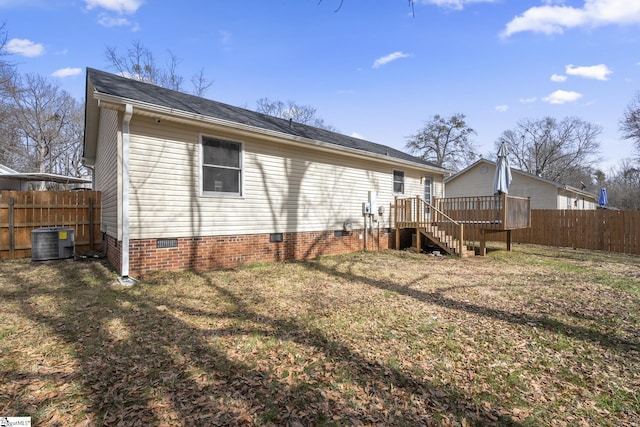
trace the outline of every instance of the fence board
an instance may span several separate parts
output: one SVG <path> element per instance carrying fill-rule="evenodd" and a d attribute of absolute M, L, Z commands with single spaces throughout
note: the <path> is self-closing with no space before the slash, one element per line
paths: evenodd
<path fill-rule="evenodd" d="M 100 235 L 101 205 L 101 193 L 96 191 L 6 191 L 0 191 L 0 259 L 26 258 L 31 257 L 31 230 L 46 227 L 66 227 L 74 229 L 74 238 L 77 250 L 101 250 Z"/>
<path fill-rule="evenodd" d="M 640 254 L 640 211 L 623 211 L 599 210 L 531 210 L 531 227 L 527 229 L 517 229 L 512 232 L 512 242 L 537 244 L 546 246 L 565 247 L 635 254 Z M 465 237 L 468 240 L 480 241 L 479 230 L 465 228 Z M 492 241 L 506 242 L 506 237 L 503 233 L 491 234 Z"/>

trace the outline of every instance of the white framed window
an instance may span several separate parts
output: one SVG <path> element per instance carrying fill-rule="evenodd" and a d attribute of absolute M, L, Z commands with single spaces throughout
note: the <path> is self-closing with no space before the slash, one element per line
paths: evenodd
<path fill-rule="evenodd" d="M 243 149 L 243 144 L 241 143 L 203 135 L 201 139 L 201 189 L 203 195 L 217 195 L 242 196 Z"/>
<path fill-rule="evenodd" d="M 404 171 L 397 170 L 393 170 L 393 192 L 396 193 L 400 194 L 404 194 L 405 190 L 405 175 Z"/>

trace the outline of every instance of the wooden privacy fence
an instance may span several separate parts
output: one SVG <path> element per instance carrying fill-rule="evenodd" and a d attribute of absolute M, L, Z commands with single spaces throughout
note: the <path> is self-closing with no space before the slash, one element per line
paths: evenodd
<path fill-rule="evenodd" d="M 513 230 L 512 238 L 513 242 L 537 244 L 547 246 L 568 247 L 634 254 L 640 254 L 640 211 L 625 211 L 603 210 L 531 210 L 531 228 Z M 467 229 L 465 235 L 467 240 L 480 240 L 479 231 Z M 505 241 L 505 236 L 501 233 L 491 236 L 494 241 Z"/>
<path fill-rule="evenodd" d="M 76 250 L 101 250 L 100 220 L 101 216 L 101 193 L 96 191 L 10 191 L 2 190 L 0 194 L 0 259 L 14 259 L 31 257 L 31 231 L 39 228 L 58 227 L 73 228 Z"/>

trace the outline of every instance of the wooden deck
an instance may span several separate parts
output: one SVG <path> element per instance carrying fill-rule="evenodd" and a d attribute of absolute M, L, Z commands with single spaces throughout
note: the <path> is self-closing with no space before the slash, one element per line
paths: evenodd
<path fill-rule="evenodd" d="M 465 250 L 464 233 L 465 228 L 481 229 L 480 254 L 484 255 L 486 251 L 486 234 L 497 232 L 507 232 L 507 249 L 511 251 L 511 230 L 530 227 L 531 221 L 530 199 L 503 195 L 492 196 L 461 197 L 436 199 L 432 204 L 425 201 L 418 196 L 413 198 L 395 198 L 396 247 L 400 247 L 400 229 L 416 229 L 416 246 L 420 247 L 420 235 L 424 236 L 452 255 L 461 256 L 467 256 L 469 252 Z"/>

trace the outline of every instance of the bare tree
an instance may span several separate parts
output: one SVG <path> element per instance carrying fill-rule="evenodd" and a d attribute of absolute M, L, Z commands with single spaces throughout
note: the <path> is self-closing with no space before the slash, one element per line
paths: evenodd
<path fill-rule="evenodd" d="M 618 168 L 614 169 L 609 173 L 610 177 L 601 183 L 602 186 L 606 186 L 609 203 L 610 205 L 621 209 L 632 210 L 640 210 L 640 167 L 630 159 L 624 159 L 619 164 Z"/>
<path fill-rule="evenodd" d="M 453 170 L 458 170 L 474 161 L 478 156 L 477 151 L 470 137 L 476 134 L 475 130 L 466 124 L 464 114 L 457 113 L 449 117 L 443 117 L 437 114 L 425 123 L 425 127 L 419 130 L 416 134 L 409 137 L 405 147 L 412 153 L 439 166 Z"/>
<path fill-rule="evenodd" d="M 78 176 L 82 173 L 83 169 L 80 163 L 80 148 L 84 129 L 83 110 L 79 103 L 68 93 L 39 75 L 27 74 L 23 76 L 17 76 L 7 90 L 8 94 L 3 100 L 2 111 L 10 117 L 9 125 L 13 131 L 9 134 L 12 150 L 4 157 L 12 159 L 14 164 L 20 159 L 20 169 L 44 173 L 53 173 L 70 174 Z"/>
<path fill-rule="evenodd" d="M 414 7 L 415 3 L 415 0 L 408 0 L 408 2 L 412 12 L 412 14 L 415 18 L 415 11 Z M 335 12 L 338 12 L 342 7 L 344 3 L 344 0 L 339 0 L 339 3 L 337 9 L 336 8 Z M 321 2 L 322 4 L 322 0 L 318 0 L 318 6 Z"/>
<path fill-rule="evenodd" d="M 507 145 L 509 149 L 513 166 L 523 171 L 554 181 L 574 185 L 579 182 L 584 175 L 585 170 L 592 171 L 596 163 L 600 160 L 598 136 L 602 133 L 601 127 L 575 117 L 568 117 L 559 121 L 554 118 L 547 117 L 539 120 L 525 119 L 520 121 L 514 129 L 505 131 L 496 143 L 497 148 L 503 140 Z"/>
<path fill-rule="evenodd" d="M 158 65 L 155 55 L 139 41 L 134 41 L 123 56 L 119 53 L 116 47 L 107 47 L 105 51 L 105 57 L 110 66 L 119 74 L 126 77 L 142 81 L 173 90 L 180 91 L 184 90 L 184 77 L 177 71 L 181 61 L 174 53 L 168 51 L 168 62 L 163 66 Z M 205 78 L 203 69 L 199 74 L 194 76 L 191 81 L 194 87 L 193 93 L 200 97 L 213 83 Z"/>
<path fill-rule="evenodd" d="M 317 110 L 313 107 L 306 105 L 302 105 L 290 100 L 286 102 L 278 100 L 273 101 L 268 98 L 264 97 L 257 100 L 256 112 L 285 119 L 290 119 L 298 123 L 306 124 L 330 131 L 338 131 L 332 125 L 326 124 L 324 120 L 316 116 Z"/>
<path fill-rule="evenodd" d="M 205 69 L 201 68 L 198 73 L 192 76 L 191 81 L 194 89 L 193 94 L 200 97 L 203 97 L 208 89 L 213 85 L 213 81 L 207 80 L 203 70 Z"/>
<path fill-rule="evenodd" d="M 0 27 L 0 96 L 2 96 L 9 84 L 10 85 L 15 74 L 15 67 L 5 58 L 9 55 L 6 49 L 7 37 L 8 37 L 7 32 L 5 29 L 5 24 L 3 23 Z"/>
<path fill-rule="evenodd" d="M 5 29 L 4 22 L 0 27 L 0 163 L 10 166 L 18 164 L 25 156 L 16 149 L 15 145 L 17 129 L 10 96 L 15 81 L 16 71 L 15 66 L 7 60 L 9 54 L 6 49 L 7 37 L 7 33 Z"/>
<path fill-rule="evenodd" d="M 624 139 L 632 140 L 636 149 L 638 161 L 640 158 L 640 92 L 637 92 L 625 111 L 624 116 L 620 123 L 620 130 L 622 131 Z"/>

